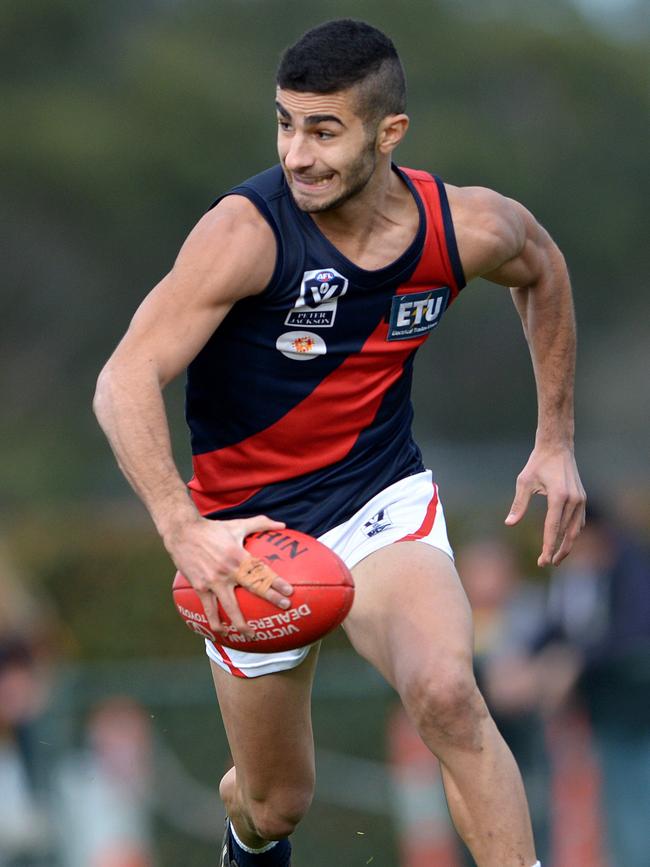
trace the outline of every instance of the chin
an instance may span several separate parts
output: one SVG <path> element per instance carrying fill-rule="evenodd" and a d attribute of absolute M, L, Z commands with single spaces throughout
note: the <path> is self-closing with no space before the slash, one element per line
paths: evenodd
<path fill-rule="evenodd" d="M 294 196 L 294 199 L 300 210 L 306 213 L 318 213 L 330 210 L 336 208 L 339 200 L 318 202 L 311 200 L 302 200 L 302 201 Z"/>
<path fill-rule="evenodd" d="M 359 190 L 351 189 L 340 191 L 336 194 L 326 198 L 319 199 L 314 197 L 297 194 L 291 189 L 292 194 L 296 203 L 300 210 L 306 213 L 319 213 L 336 209 L 342 205 L 359 192 Z"/>

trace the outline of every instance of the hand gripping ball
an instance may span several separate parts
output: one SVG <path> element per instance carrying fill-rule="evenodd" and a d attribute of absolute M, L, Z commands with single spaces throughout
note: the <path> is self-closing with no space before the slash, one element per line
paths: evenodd
<path fill-rule="evenodd" d="M 286 529 L 250 534 L 243 544 L 251 559 L 241 564 L 248 567 L 247 574 L 254 576 L 257 571 L 268 574 L 268 568 L 294 586 L 294 592 L 289 598 L 292 606 L 284 611 L 242 586 L 236 587 L 235 594 L 243 616 L 255 631 L 254 639 L 248 639 L 234 628 L 220 604 L 219 609 L 220 620 L 229 627 L 226 635 L 216 635 L 212 632 L 200 600 L 189 582 L 181 573 L 177 573 L 173 582 L 173 599 L 179 613 L 190 629 L 218 644 L 249 652 L 272 652 L 305 646 L 319 640 L 342 622 L 351 608 L 354 596 L 354 583 L 350 572 L 339 556 L 315 538 L 297 531 Z"/>

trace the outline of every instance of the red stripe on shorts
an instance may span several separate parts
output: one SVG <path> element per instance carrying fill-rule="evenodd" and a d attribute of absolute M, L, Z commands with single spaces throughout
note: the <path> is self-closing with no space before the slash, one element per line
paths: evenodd
<path fill-rule="evenodd" d="M 429 535 L 433 527 L 437 510 L 438 502 L 438 487 L 434 483 L 432 497 L 428 505 L 424 519 L 420 527 L 414 533 L 408 534 L 397 541 L 399 542 L 414 541 L 424 538 Z"/>
<path fill-rule="evenodd" d="M 222 646 L 212 642 L 213 646 L 217 651 L 220 655 L 230 670 L 233 675 L 243 678 L 248 677 L 242 671 L 235 666 L 231 660 Z"/>

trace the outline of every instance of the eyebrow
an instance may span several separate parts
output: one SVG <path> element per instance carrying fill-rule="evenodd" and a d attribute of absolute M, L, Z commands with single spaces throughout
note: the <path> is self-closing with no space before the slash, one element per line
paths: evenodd
<path fill-rule="evenodd" d="M 342 120 L 337 116 L 329 114 L 313 114 L 305 117 L 305 125 L 316 125 L 320 123 L 329 122 L 336 123 L 343 127 L 345 126 Z M 285 118 L 290 119 L 292 115 L 277 99 L 275 103 L 278 112 Z"/>

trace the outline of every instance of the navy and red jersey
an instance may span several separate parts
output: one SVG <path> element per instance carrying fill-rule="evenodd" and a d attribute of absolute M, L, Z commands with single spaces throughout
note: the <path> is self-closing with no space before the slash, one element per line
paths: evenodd
<path fill-rule="evenodd" d="M 411 190 L 419 210 L 419 227 L 413 242 L 397 260 L 380 270 L 366 271 L 345 258 L 295 202 L 279 165 L 228 191 L 249 198 L 272 228 L 278 245 L 273 277 L 263 293 L 238 301 L 188 368 L 186 414 L 191 433 L 194 475 L 188 487 L 201 514 L 222 519 L 265 514 L 316 537 L 346 520 L 384 487 L 424 469 L 421 454 L 411 435 L 412 410 L 410 393 L 414 355 L 465 283 L 444 185 L 439 179 L 423 171 L 394 168 Z"/>

